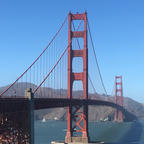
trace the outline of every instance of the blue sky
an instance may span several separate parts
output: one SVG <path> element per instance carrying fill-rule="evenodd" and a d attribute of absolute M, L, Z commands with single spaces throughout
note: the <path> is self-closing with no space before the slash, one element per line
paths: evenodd
<path fill-rule="evenodd" d="M 70 10 L 75 13 L 76 12 L 83 12 L 86 10 L 88 14 L 88 17 L 91 28 L 93 38 L 98 60 L 106 88 L 110 95 L 114 84 L 114 79 L 115 75 L 122 75 L 123 77 L 124 96 L 130 97 L 140 102 L 144 103 L 144 41 L 144 0 L 40 0 L 30 0 L 32 1 L 24 0 L 12 0 L 14 1 L 6 0 L 1 0 L 0 3 L 0 68 L 1 66 L 0 75 L 0 86 L 5 85 L 14 81 L 18 75 L 23 72 L 40 53 L 57 30 L 67 14 Z"/>

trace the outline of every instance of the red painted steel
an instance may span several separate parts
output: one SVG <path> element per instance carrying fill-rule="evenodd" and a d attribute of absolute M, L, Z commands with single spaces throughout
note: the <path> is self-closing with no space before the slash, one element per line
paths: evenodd
<path fill-rule="evenodd" d="M 82 14 L 75 14 L 69 13 L 69 21 L 68 40 L 68 82 L 68 99 L 73 99 L 72 92 L 73 83 L 75 80 L 79 80 L 82 81 L 83 85 L 83 99 L 87 100 L 88 98 L 88 57 L 87 38 L 87 16 L 86 12 Z M 79 105 L 80 106 L 70 106 L 67 110 L 67 132 L 65 141 L 69 143 L 70 142 L 72 142 L 75 137 L 76 136 L 81 137 L 82 141 L 88 142 L 88 107 L 87 105 L 83 106 Z M 72 59 L 75 57 L 82 57 L 83 59 L 83 72 L 79 73 L 73 73 L 72 70 Z M 81 50 L 73 50 L 72 47 L 72 40 L 73 38 L 77 38 L 79 37 L 83 38 L 84 42 L 84 48 Z M 82 31 L 72 31 L 72 20 L 79 20 L 84 21 L 84 30 Z"/>
<path fill-rule="evenodd" d="M 122 80 L 122 76 L 116 76 L 115 79 L 115 103 L 118 104 L 123 107 L 123 93 Z M 123 119 L 123 114 L 121 110 L 120 112 L 117 108 L 115 111 L 115 121 L 121 121 L 122 123 Z"/>

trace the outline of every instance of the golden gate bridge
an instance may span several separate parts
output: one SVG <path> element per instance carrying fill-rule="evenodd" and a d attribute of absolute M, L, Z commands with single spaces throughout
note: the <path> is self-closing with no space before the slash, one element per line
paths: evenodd
<path fill-rule="evenodd" d="M 119 121 L 122 122 L 127 115 L 135 117 L 127 111 L 123 106 L 123 97 L 122 80 L 122 76 L 116 76 L 115 81 L 115 99 L 109 99 L 104 101 L 95 96 L 99 95 L 100 97 L 95 81 L 99 81 L 104 92 L 105 96 L 109 97 L 108 96 L 102 77 L 98 63 L 95 50 L 94 45 L 86 12 L 79 14 L 80 13 L 72 14 L 70 11 L 68 15 L 62 24 L 59 29 L 43 51 L 35 60 L 13 83 L 8 86 L 3 88 L 3 90 L 0 95 L 0 103 L 1 123 L 7 127 L 8 127 L 8 120 L 9 122 L 10 128 L 15 127 L 21 128 L 22 133 L 26 135 L 29 143 L 34 144 L 33 128 L 34 119 L 33 110 L 60 107 L 67 107 L 67 131 L 65 139 L 65 143 L 77 142 L 86 143 L 90 142 L 90 136 L 88 130 L 88 105 L 96 105 L 109 106 L 115 108 L 115 121 Z M 18 140 L 20 144 L 25 136 L 21 135 L 18 134 Z M 79 94 L 75 95 L 75 91 L 79 91 Z M 1 129 L 1 134 L 5 131 Z M 92 45 L 88 44 L 88 39 L 91 44 Z M 95 72 L 99 77 L 97 79 Z M 64 36 L 68 34 L 68 37 Z M 89 96 L 91 93 L 92 97 Z M 66 25 L 67 21 L 69 23 Z"/>

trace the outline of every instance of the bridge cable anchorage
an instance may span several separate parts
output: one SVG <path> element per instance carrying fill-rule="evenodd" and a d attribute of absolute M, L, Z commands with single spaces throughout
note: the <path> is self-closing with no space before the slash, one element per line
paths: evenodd
<path fill-rule="evenodd" d="M 53 67 L 45 77 L 41 83 L 39 85 L 33 92 L 33 93 L 37 93 L 36 92 L 46 80 L 50 75 L 56 67 L 65 54 L 68 49 L 68 48 L 72 42 L 72 41 L 71 39 L 70 44 L 67 45 L 69 46 L 67 46 L 62 54 L 58 60 Z M 77 32 L 82 22 L 82 20 L 81 20 L 77 28 Z"/>
<path fill-rule="evenodd" d="M 45 52 L 49 47 L 54 40 L 57 36 L 63 27 L 66 22 L 66 21 L 68 17 L 68 15 L 67 15 L 62 24 L 51 40 L 42 52 L 35 60 L 21 75 L 9 86 L 0 94 L 0 97 L 6 92 L 15 84 L 17 84 L 15 83 L 19 81 L 19 79 L 21 79 L 24 75 L 24 74 L 28 72 L 30 69 L 38 60 Z"/>
<path fill-rule="evenodd" d="M 95 94 L 96 92 L 96 90 L 93 83 L 91 78 L 89 74 L 88 73 L 88 78 L 91 84 L 94 91 Z M 79 50 L 80 48 L 80 44 L 78 38 L 76 38 L 78 46 Z M 72 23 L 73 27 L 73 28 L 75 32 L 75 27 L 73 21 Z"/>
<path fill-rule="evenodd" d="M 100 69 L 97 58 L 95 50 L 93 41 L 90 28 L 88 19 L 87 21 L 88 27 L 88 31 L 89 33 L 92 46 L 94 54 L 96 64 L 98 69 L 98 73 L 99 73 L 102 84 L 103 88 L 105 92 L 106 96 L 108 96 L 104 83 Z"/>

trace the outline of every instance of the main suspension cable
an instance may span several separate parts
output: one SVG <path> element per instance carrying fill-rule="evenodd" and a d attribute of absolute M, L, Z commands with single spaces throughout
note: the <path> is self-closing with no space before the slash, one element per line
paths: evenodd
<path fill-rule="evenodd" d="M 24 74 L 27 73 L 27 72 L 38 60 L 45 52 L 54 40 L 57 36 L 63 27 L 68 17 L 67 15 L 63 22 L 61 26 L 60 27 L 51 40 L 42 52 L 35 60 L 22 74 L 9 86 L 7 86 L 9 87 L 5 89 L 0 95 L 0 97 L 7 91 L 15 84 L 16 84 L 17 81 L 22 77 L 23 77 Z"/>
<path fill-rule="evenodd" d="M 88 26 L 88 30 L 90 37 L 91 42 L 94 54 L 96 64 L 98 69 L 98 73 L 99 73 L 102 85 L 105 92 L 106 96 L 108 96 L 104 83 L 101 73 L 100 69 L 97 58 L 95 50 L 93 41 L 91 33 L 89 23 L 87 19 Z"/>
<path fill-rule="evenodd" d="M 35 89 L 33 93 L 37 93 L 36 92 L 46 80 L 55 68 L 63 57 L 66 52 L 68 49 L 68 48 L 72 42 L 72 40 L 71 40 L 67 47 L 66 47 L 64 51 L 58 60 L 53 67 L 46 76 L 37 88 Z M 77 28 L 77 32 L 81 24 L 82 20 L 81 20 Z"/>

